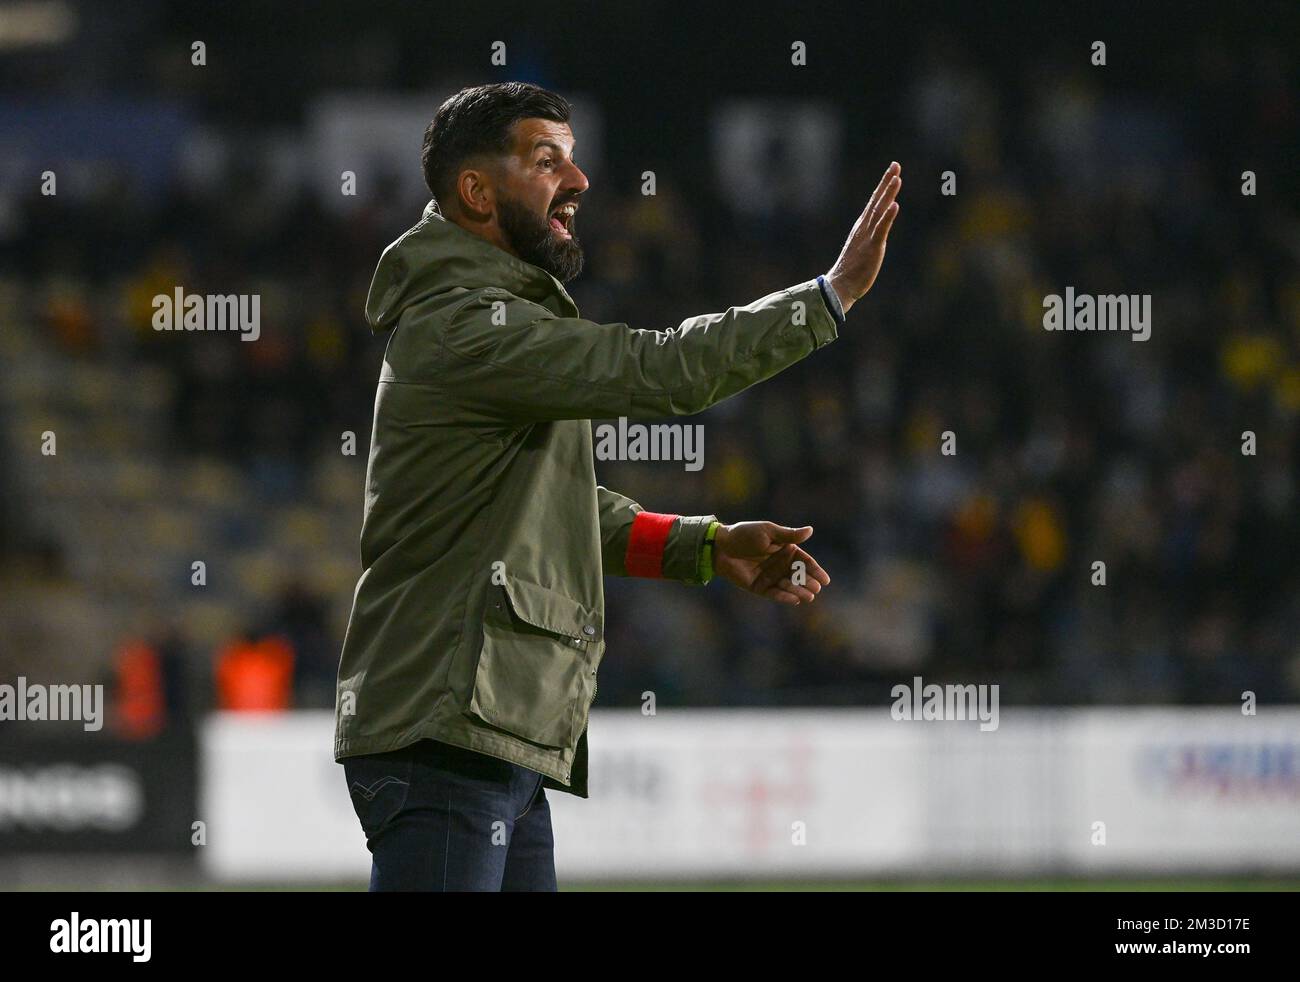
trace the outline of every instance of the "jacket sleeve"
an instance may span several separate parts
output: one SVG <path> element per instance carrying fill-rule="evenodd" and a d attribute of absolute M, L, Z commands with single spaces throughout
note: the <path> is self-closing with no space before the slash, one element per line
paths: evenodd
<path fill-rule="evenodd" d="M 837 322 L 816 279 L 721 313 L 699 315 L 665 331 L 634 329 L 623 323 L 601 324 L 577 318 L 557 317 L 544 307 L 494 287 L 474 290 L 449 313 L 439 334 L 442 350 L 436 381 L 446 398 L 461 408 L 482 417 L 518 422 L 627 416 L 658 417 L 695 414 L 775 374 L 837 338 Z"/>
<path fill-rule="evenodd" d="M 605 575 L 646 577 L 674 579 L 689 583 L 699 583 L 698 566 L 700 550 L 709 525 L 717 516 L 686 516 L 645 512 L 640 504 L 625 496 L 598 486 L 597 490 L 602 549 L 603 571 Z"/>

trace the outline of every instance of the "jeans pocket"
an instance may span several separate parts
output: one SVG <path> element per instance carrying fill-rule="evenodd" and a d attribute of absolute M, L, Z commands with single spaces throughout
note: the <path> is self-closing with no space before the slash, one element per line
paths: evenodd
<path fill-rule="evenodd" d="M 543 783 L 544 777 L 539 773 L 536 778 L 536 782 L 533 786 L 533 790 L 531 794 L 528 798 L 523 811 L 515 817 L 515 821 L 520 821 L 544 798 Z"/>
<path fill-rule="evenodd" d="M 344 768 L 353 807 L 368 840 L 384 830 L 405 806 L 410 788 L 413 764 L 410 753 L 396 752 L 344 759 Z"/>

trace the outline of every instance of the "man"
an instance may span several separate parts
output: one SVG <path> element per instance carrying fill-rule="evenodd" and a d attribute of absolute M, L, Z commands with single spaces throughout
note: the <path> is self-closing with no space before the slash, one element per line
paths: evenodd
<path fill-rule="evenodd" d="M 424 137 L 423 166 L 432 200 L 418 223 L 385 250 L 374 276 L 365 313 L 374 331 L 390 333 L 377 391 L 361 545 L 363 564 L 339 667 L 335 749 L 372 854 L 371 890 L 555 890 L 553 839 L 545 788 L 587 797 L 587 719 L 605 643 L 603 574 L 706 583 L 715 573 L 742 588 L 788 605 L 812 601 L 830 578 L 800 546 L 813 531 L 761 522 L 722 525 L 712 516 L 657 514 L 595 483 L 590 418 L 694 414 L 784 369 L 835 339 L 845 311 L 871 288 L 881 265 L 902 179 L 896 162 L 889 167 L 829 273 L 723 313 L 697 316 L 666 332 L 584 321 L 563 287 L 583 266 L 574 220 L 589 182 L 575 163 L 569 106 L 561 97 L 531 85 L 508 83 L 465 89 L 440 106 Z M 798 560 L 807 578 L 792 575 Z"/>

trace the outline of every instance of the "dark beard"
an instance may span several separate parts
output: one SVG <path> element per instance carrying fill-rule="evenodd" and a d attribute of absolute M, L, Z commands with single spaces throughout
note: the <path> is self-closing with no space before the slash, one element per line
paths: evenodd
<path fill-rule="evenodd" d="M 569 239 L 561 239 L 551 229 L 548 218 L 541 218 L 516 200 L 501 197 L 498 202 L 498 218 L 500 226 L 513 250 L 519 258 L 546 271 L 562 283 L 567 283 L 579 275 L 583 267 L 584 254 L 576 235 Z"/>

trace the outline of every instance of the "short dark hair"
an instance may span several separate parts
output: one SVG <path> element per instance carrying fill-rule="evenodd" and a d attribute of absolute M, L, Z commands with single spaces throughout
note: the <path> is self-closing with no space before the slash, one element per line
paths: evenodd
<path fill-rule="evenodd" d="M 530 83 L 508 82 L 465 88 L 445 101 L 436 112 L 424 135 L 421 159 L 426 184 L 444 212 L 454 195 L 452 190 L 461 167 L 470 157 L 482 154 L 500 155 L 508 152 L 511 128 L 517 121 L 528 118 L 538 118 L 564 123 L 570 120 L 571 106 L 562 96 Z"/>

